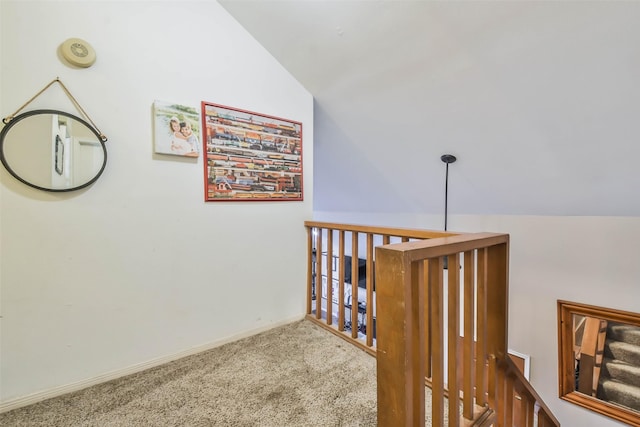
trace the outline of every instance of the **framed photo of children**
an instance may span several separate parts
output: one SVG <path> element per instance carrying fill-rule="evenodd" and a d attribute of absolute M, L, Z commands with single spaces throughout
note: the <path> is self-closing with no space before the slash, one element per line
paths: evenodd
<path fill-rule="evenodd" d="M 209 103 L 202 101 L 203 152 L 207 154 L 204 164 L 205 201 L 303 201 L 302 140 L 302 124 L 298 122 L 220 105 Z"/>
<path fill-rule="evenodd" d="M 154 145 L 156 153 L 188 157 L 199 157 L 200 147 L 200 124 L 198 110 L 194 107 L 185 106 L 156 100 L 153 105 L 154 115 Z"/>

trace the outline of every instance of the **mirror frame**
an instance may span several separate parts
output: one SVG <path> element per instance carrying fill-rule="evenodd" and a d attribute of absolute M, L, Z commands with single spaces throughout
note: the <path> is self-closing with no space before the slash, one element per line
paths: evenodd
<path fill-rule="evenodd" d="M 573 342 L 573 315 L 592 317 L 614 322 L 627 324 L 640 327 L 640 314 L 578 303 L 559 300 L 557 301 L 558 317 L 559 386 L 559 397 L 564 400 L 633 426 L 640 426 L 640 413 L 608 402 L 586 394 L 576 391 L 575 360 Z"/>
<path fill-rule="evenodd" d="M 17 115 L 7 122 L 5 118 L 2 121 L 6 123 L 0 132 L 0 161 L 8 172 L 15 178 L 26 185 L 41 190 L 49 192 L 66 192 L 75 191 L 89 186 L 95 182 L 102 174 L 106 166 L 107 160 L 107 152 L 105 142 L 102 137 L 94 127 L 86 121 L 72 114 L 57 110 L 47 109 L 39 109 L 30 111 Z M 58 189 L 43 187 L 27 181 L 18 175 L 9 165 L 5 156 L 4 149 L 4 139 L 13 126 L 19 122 L 32 116 L 43 114 L 55 114 L 64 116 L 77 121 L 81 123 L 89 129 L 96 137 L 103 151 L 104 159 L 101 168 L 93 178 L 87 182 L 75 187 Z"/>

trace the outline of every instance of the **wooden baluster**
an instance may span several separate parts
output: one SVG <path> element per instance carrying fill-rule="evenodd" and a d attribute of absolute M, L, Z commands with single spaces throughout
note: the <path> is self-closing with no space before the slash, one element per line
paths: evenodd
<path fill-rule="evenodd" d="M 486 302 L 491 301 L 491 316 L 486 319 L 486 328 L 483 336 L 487 337 L 485 350 L 491 357 L 495 357 L 503 368 L 499 370 L 502 374 L 508 365 L 507 339 L 508 303 L 508 242 L 486 248 L 479 252 L 483 252 L 484 278 L 485 290 L 483 294 Z M 513 396 L 503 396 L 497 404 Z M 512 421 L 510 418 L 505 426 L 509 427 Z M 486 331 L 491 331 L 491 335 L 487 335 Z M 505 393 L 501 385 L 500 391 Z"/>
<path fill-rule="evenodd" d="M 529 427 L 534 427 L 535 404 L 536 402 L 535 398 L 531 397 L 527 397 L 526 410 L 526 426 Z"/>
<path fill-rule="evenodd" d="M 327 324 L 332 326 L 333 322 L 333 229 L 327 229 L 327 295 Z"/>
<path fill-rule="evenodd" d="M 366 276 L 366 345 L 370 347 L 373 346 L 373 316 L 374 312 L 373 295 L 374 268 L 373 261 L 373 251 L 374 247 L 373 242 L 373 234 L 369 233 L 367 235 Z"/>
<path fill-rule="evenodd" d="M 431 338 L 432 360 L 432 425 L 440 426 L 444 424 L 444 353 L 443 308 L 443 259 L 439 257 L 437 258 L 429 259 L 429 279 L 428 286 L 431 297 Z"/>
<path fill-rule="evenodd" d="M 582 345 L 580 348 L 580 373 L 578 381 L 577 391 L 589 396 L 595 395 L 595 391 L 593 386 L 594 380 L 594 375 L 596 367 L 596 358 L 598 337 L 600 330 L 600 319 L 593 317 L 587 317 L 582 340 Z"/>
<path fill-rule="evenodd" d="M 486 287 L 487 279 L 486 275 L 487 271 L 487 252 L 485 247 L 477 251 L 477 307 L 476 356 L 475 370 L 476 378 L 475 384 L 476 388 L 475 396 L 477 405 L 483 406 L 487 403 L 486 396 L 486 391 L 488 387 L 486 383 L 486 365 L 487 357 L 486 346 L 487 328 L 486 324 L 487 314 L 487 308 Z"/>
<path fill-rule="evenodd" d="M 313 227 L 307 227 L 307 288 L 307 299 L 306 310 L 307 314 L 311 314 L 312 310 L 313 279 Z"/>
<path fill-rule="evenodd" d="M 431 309 L 431 304 L 432 298 L 430 290 L 425 291 L 425 302 L 423 306 L 424 313 L 422 318 L 421 329 L 423 331 L 424 339 L 423 346 L 424 344 L 424 352 L 425 356 L 424 360 L 425 370 L 425 376 L 430 379 L 432 376 L 432 342 L 431 338 L 432 332 Z M 423 267 L 422 273 L 423 281 L 429 288 L 429 277 L 430 271 L 429 264 L 429 260 L 422 261 Z"/>
<path fill-rule="evenodd" d="M 475 372 L 474 354 L 475 354 L 474 336 L 475 322 L 474 298 L 475 260 L 475 251 L 466 251 L 464 254 L 464 327 L 463 350 L 463 417 L 469 420 L 473 419 L 474 404 Z"/>
<path fill-rule="evenodd" d="M 494 357 L 489 357 L 489 376 L 492 380 L 489 389 L 489 406 L 496 412 L 496 427 L 514 427 L 508 424 L 505 424 L 505 387 L 506 377 L 504 367 L 500 367 L 502 362 Z"/>
<path fill-rule="evenodd" d="M 425 397 L 425 361 L 424 344 L 425 336 L 424 331 L 421 327 L 425 321 L 425 304 L 427 289 L 427 283 L 424 272 L 425 262 L 412 262 L 410 269 L 410 287 L 411 297 L 418 303 L 412 304 L 409 308 L 413 327 L 409 336 L 411 340 L 410 348 L 412 353 L 411 360 L 413 375 L 412 377 L 414 390 L 413 395 L 413 419 L 414 425 L 424 425 L 425 421 L 425 407 L 424 403 Z"/>
<path fill-rule="evenodd" d="M 344 230 L 339 230 L 339 266 L 338 270 L 339 278 L 339 282 L 338 309 L 338 331 L 344 331 L 345 319 L 344 282 L 345 260 L 345 234 Z"/>
<path fill-rule="evenodd" d="M 520 382 L 516 379 L 514 383 L 513 398 L 513 411 L 514 427 L 525 427 L 526 423 L 526 410 L 524 407 L 524 398 L 523 396 L 524 388 Z"/>
<path fill-rule="evenodd" d="M 513 422 L 514 418 L 513 416 L 514 398 L 514 380 L 513 375 L 507 375 L 505 380 L 505 406 L 504 404 L 505 412 L 505 426 L 514 426 Z"/>
<path fill-rule="evenodd" d="M 322 304 L 322 294 L 323 296 L 322 287 L 322 236 L 323 230 L 319 228 L 316 237 L 316 274 L 315 283 L 316 305 L 316 318 L 321 319 L 322 312 L 321 308 Z"/>
<path fill-rule="evenodd" d="M 358 263 L 358 232 L 353 231 L 352 236 L 351 270 L 351 290 L 352 294 L 351 303 L 351 334 L 352 338 L 357 339 L 358 337 Z"/>
<path fill-rule="evenodd" d="M 530 427 L 528 423 L 527 417 L 528 411 L 527 404 L 528 406 L 528 398 L 525 392 L 522 387 L 518 386 L 516 389 L 516 394 L 515 399 L 517 400 L 516 404 L 517 408 L 514 408 L 515 417 L 514 427 Z"/>
<path fill-rule="evenodd" d="M 460 320 L 460 260 L 459 253 L 448 257 L 448 321 L 447 323 L 448 333 L 448 418 L 450 427 L 459 425 L 460 412 L 459 407 L 458 360 L 457 358 L 459 342 Z"/>
<path fill-rule="evenodd" d="M 539 411 L 538 412 L 538 426 L 541 427 L 550 427 L 554 426 L 554 424 L 549 418 L 546 413 L 541 410 Z"/>
<path fill-rule="evenodd" d="M 531 397 L 523 387 L 519 387 L 518 392 L 519 397 L 520 395 L 519 412 L 519 418 L 517 427 L 533 427 L 533 419 L 535 398 L 533 401 Z"/>

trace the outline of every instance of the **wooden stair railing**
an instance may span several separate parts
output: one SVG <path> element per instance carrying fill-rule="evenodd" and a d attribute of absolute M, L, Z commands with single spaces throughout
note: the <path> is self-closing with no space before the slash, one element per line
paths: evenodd
<path fill-rule="evenodd" d="M 494 354 L 500 359 L 507 356 L 508 235 L 482 233 L 441 238 L 425 241 L 383 246 L 376 249 L 376 271 L 378 330 L 377 354 L 378 402 L 378 426 L 401 426 L 425 425 L 425 393 L 423 378 L 430 378 L 432 393 L 431 417 L 432 425 L 443 426 L 445 418 L 444 395 L 456 396 L 455 390 L 459 388 L 462 396 L 461 420 L 457 420 L 460 407 L 458 399 L 448 399 L 448 416 L 452 425 L 475 425 L 474 421 L 482 419 L 488 426 L 491 421 L 488 399 L 492 398 L 490 382 L 496 379 L 486 375 L 487 354 Z M 458 387 L 457 375 L 444 375 L 457 367 L 458 339 L 448 339 L 445 348 L 444 335 L 448 330 L 448 337 L 457 336 L 462 326 L 463 343 L 462 384 Z M 447 276 L 449 286 L 445 302 L 443 258 L 449 256 Z M 460 275 L 460 261 L 462 253 L 464 272 Z M 455 309 L 451 314 L 451 307 L 461 307 L 461 300 L 464 310 Z M 491 310 L 487 310 L 487 301 L 491 301 Z M 471 354 L 475 344 L 476 355 Z M 445 381 L 453 382 L 449 388 Z M 449 311 L 445 317 L 445 305 Z"/>
<path fill-rule="evenodd" d="M 305 222 L 308 232 L 308 276 L 307 317 L 377 357 L 378 426 L 425 426 L 425 384 L 432 389 L 432 426 L 443 426 L 447 417 L 449 426 L 549 427 L 561 425 L 507 355 L 508 285 L 508 235 L 487 233 L 466 234 L 314 222 Z M 345 321 L 358 322 L 358 309 L 346 316 L 344 296 L 345 240 L 351 237 L 351 281 L 354 301 L 358 301 L 358 267 L 353 260 L 358 258 L 360 235 L 366 243 L 363 251 L 366 262 L 365 313 L 366 334 L 364 338 L 352 326 L 351 331 L 344 330 Z M 333 269 L 329 267 L 335 247 L 338 278 L 332 277 Z M 331 284 L 334 279 L 338 281 L 336 305 Z M 447 256 L 448 270 L 442 270 Z M 328 284 L 322 287 L 323 276 Z"/>
<path fill-rule="evenodd" d="M 491 358 L 489 363 L 490 369 L 497 372 L 495 385 L 496 389 L 493 396 L 505 396 L 505 399 L 495 399 L 489 403 L 496 413 L 494 425 L 500 426 L 527 427 L 546 427 L 559 426 L 560 424 L 522 373 L 512 360 L 508 357 L 499 362 Z M 497 367 L 491 367 L 493 363 Z"/>
<path fill-rule="evenodd" d="M 456 235 L 460 233 L 416 229 L 385 227 L 378 227 L 311 221 L 306 221 L 308 254 L 307 271 L 307 295 L 306 306 L 307 318 L 317 323 L 369 353 L 375 356 L 375 347 L 374 326 L 375 322 L 374 273 L 374 247 L 397 242 L 405 242 L 437 238 Z M 366 281 L 365 290 L 358 286 L 360 272 L 358 265 L 354 260 L 363 260 L 367 263 L 365 267 Z M 352 283 L 345 281 L 346 258 L 351 258 L 351 267 L 348 272 Z M 345 290 L 351 287 L 351 305 L 346 301 Z M 364 338 L 357 325 L 366 325 L 366 332 Z M 336 269 L 328 268 L 334 258 L 336 259 Z M 359 307 L 358 300 L 367 300 Z M 338 282 L 334 293 L 333 282 Z"/>
<path fill-rule="evenodd" d="M 514 427 L 559 426 L 558 422 L 531 386 L 518 371 L 507 352 L 508 288 L 508 252 L 509 236 L 504 234 L 478 233 L 376 247 L 377 328 L 378 426 L 423 426 L 425 422 L 424 377 L 430 380 L 432 392 L 431 419 L 434 426 L 443 426 L 447 417 L 450 425 Z M 462 373 L 457 373 L 459 345 L 463 346 Z M 513 409 L 516 395 L 521 405 L 517 421 Z M 448 265 L 446 287 L 444 277 L 444 257 L 448 257 Z M 450 396 L 445 413 L 444 395 Z M 461 395 L 461 402 L 450 397 Z M 457 338 L 462 329 L 462 339 Z"/>

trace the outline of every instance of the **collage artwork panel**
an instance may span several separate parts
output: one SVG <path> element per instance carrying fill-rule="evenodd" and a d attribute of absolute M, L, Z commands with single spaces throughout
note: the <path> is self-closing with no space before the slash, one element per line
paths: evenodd
<path fill-rule="evenodd" d="M 206 152 L 205 173 L 205 201 L 284 201 L 303 200 L 302 177 L 302 127 L 301 123 L 251 112 L 203 102 L 202 109 L 203 146 Z"/>

